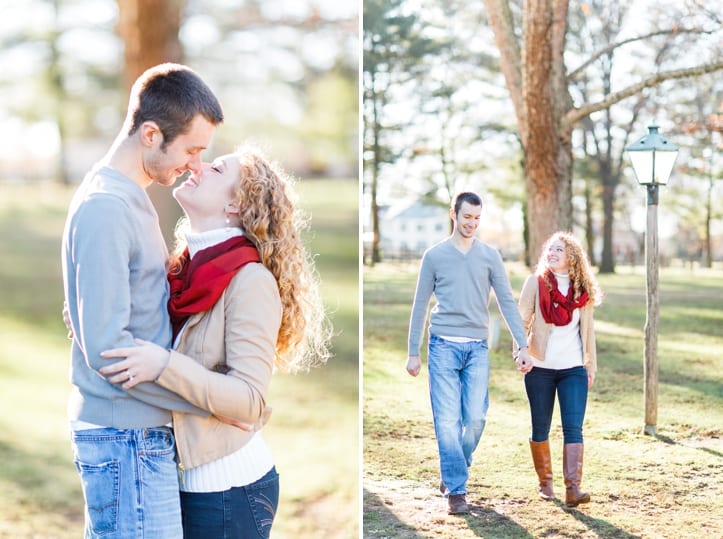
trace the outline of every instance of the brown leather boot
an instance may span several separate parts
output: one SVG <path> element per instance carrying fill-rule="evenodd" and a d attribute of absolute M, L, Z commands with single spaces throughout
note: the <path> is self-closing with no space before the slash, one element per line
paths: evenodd
<path fill-rule="evenodd" d="M 469 513 L 469 508 L 467 503 L 465 494 L 455 494 L 449 496 L 448 501 L 448 514 L 452 515 L 461 514 L 465 514 Z"/>
<path fill-rule="evenodd" d="M 586 503 L 590 501 L 590 495 L 580 491 L 580 484 L 582 478 L 584 443 L 573 443 L 571 444 L 564 444 L 563 453 L 563 467 L 564 479 L 566 487 L 566 505 L 569 507 L 574 507 L 582 503 Z"/>
<path fill-rule="evenodd" d="M 554 499 L 553 484 L 553 480 L 549 441 L 537 442 L 530 440 L 529 443 L 532 455 L 533 463 L 539 479 L 539 495 L 542 499 L 549 500 Z"/>

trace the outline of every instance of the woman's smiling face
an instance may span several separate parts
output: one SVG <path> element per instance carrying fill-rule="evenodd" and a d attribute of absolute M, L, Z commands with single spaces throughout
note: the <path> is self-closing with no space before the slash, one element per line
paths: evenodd
<path fill-rule="evenodd" d="M 187 215 L 193 231 L 197 232 L 229 226 L 225 219 L 232 213 L 239 213 L 236 207 L 229 213 L 229 208 L 236 204 L 235 192 L 238 184 L 238 176 L 240 169 L 238 157 L 232 153 L 216 158 L 212 163 L 203 163 L 200 175 L 191 177 L 173 191 L 174 197 Z"/>
<path fill-rule="evenodd" d="M 549 268 L 554 272 L 562 273 L 566 272 L 569 268 L 568 258 L 565 243 L 558 239 L 549 244 L 546 256 L 546 261 Z"/>

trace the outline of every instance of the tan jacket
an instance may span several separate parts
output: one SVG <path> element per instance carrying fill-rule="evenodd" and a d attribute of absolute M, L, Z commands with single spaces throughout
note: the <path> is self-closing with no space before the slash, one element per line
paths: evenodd
<path fill-rule="evenodd" d="M 540 312 L 538 280 L 534 274 L 527 277 L 520 294 L 519 305 L 520 314 L 525 328 L 530 354 L 541 361 L 544 361 L 547 344 L 552 324 L 546 323 Z M 593 315 L 594 305 L 590 303 L 580 309 L 580 328 L 583 356 L 583 364 L 588 372 L 596 373 L 597 369 L 596 354 L 596 346 Z"/>
<path fill-rule="evenodd" d="M 265 410 L 282 310 L 277 283 L 271 272 L 260 263 L 250 263 L 243 267 L 233 278 L 219 300 L 209 311 L 191 316 L 186 326 L 176 350 L 172 352 L 167 366 L 157 380 L 158 384 L 176 393 L 197 406 L 218 415 L 253 424 L 261 418 Z M 193 468 L 230 454 L 245 445 L 253 434 L 221 422 L 212 416 L 205 418 L 190 414 L 173 413 L 174 429 L 181 468 Z"/>

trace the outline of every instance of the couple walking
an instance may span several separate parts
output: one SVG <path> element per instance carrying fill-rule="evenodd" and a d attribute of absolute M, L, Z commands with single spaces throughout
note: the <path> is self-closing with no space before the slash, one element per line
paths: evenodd
<path fill-rule="evenodd" d="M 436 302 L 429 316 L 428 356 L 429 388 L 435 433 L 440 459 L 440 491 L 448 498 L 448 514 L 468 513 L 466 484 L 473 453 L 483 433 L 489 401 L 488 393 L 490 366 L 487 341 L 490 291 L 494 291 L 501 313 L 514 339 L 514 361 L 524 380 L 531 416 L 532 432 L 529 442 L 534 468 L 539 478 L 539 495 L 545 499 L 554 499 L 552 466 L 548 439 L 556 394 L 560 405 L 564 440 L 563 453 L 563 472 L 566 490 L 565 501 L 570 508 L 590 500 L 590 495 L 580 490 L 583 462 L 583 443 L 582 430 L 588 391 L 595 379 L 596 359 L 593 308 L 602 298 L 587 257 L 579 243 L 572 235 L 562 232 L 554 233 L 544 244 L 535 272 L 525 280 L 518 304 L 514 299 L 499 251 L 475 239 L 475 234 L 480 222 L 483 201 L 476 193 L 465 192 L 457 195 L 449 211 L 455 228 L 450 237 L 427 250 L 422 258 L 409 327 L 407 371 L 414 377 L 421 371 L 420 351 L 429 300 L 433 294 Z"/>
<path fill-rule="evenodd" d="M 268 538 L 278 504 L 279 480 L 272 455 L 259 430 L 269 415 L 268 391 L 273 370 L 294 370 L 326 358 L 329 335 L 310 258 L 302 244 L 289 179 L 260 153 L 248 147 L 206 163 L 200 160 L 224 114 L 215 96 L 195 72 L 179 64 L 163 64 L 147 70 L 132 87 L 125 124 L 106 156 L 86 175 L 71 203 L 63 236 L 62 259 L 67 321 L 72 339 L 70 376 L 72 387 L 68 408 L 73 452 L 85 499 L 85 538 Z M 169 187 L 186 171 L 191 174 L 173 193 L 185 214 L 176 250 L 169 259 L 156 212 L 145 190 L 152 182 Z"/>

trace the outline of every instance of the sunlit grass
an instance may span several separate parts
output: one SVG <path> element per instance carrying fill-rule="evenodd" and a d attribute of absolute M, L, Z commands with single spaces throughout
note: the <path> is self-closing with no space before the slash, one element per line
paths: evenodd
<path fill-rule="evenodd" d="M 536 477 L 528 454 L 529 412 L 521 378 L 510 361 L 511 339 L 503 324 L 498 348 L 491 353 L 490 408 L 483 437 L 475 456 L 468 487 L 474 514 L 464 518 L 446 516 L 446 506 L 437 489 L 439 478 L 438 459 L 429 403 L 426 364 L 416 379 L 405 373 L 407 331 L 418 265 L 382 264 L 364 271 L 364 537 L 437 538 L 552 538 L 597 537 L 609 539 L 645 537 L 677 537 L 693 538 L 715 536 L 723 526 L 723 427 L 723 325 L 709 322 L 720 318 L 722 310 L 723 271 L 687 272 L 672 268 L 661 270 L 661 327 L 658 345 L 659 372 L 658 437 L 644 436 L 643 365 L 643 330 L 645 322 L 645 274 L 639 269 L 599 277 L 607 298 L 597 312 L 598 376 L 590 395 L 584 427 L 586 440 L 583 486 L 592 492 L 593 503 L 571 510 L 535 498 Z M 561 473 L 562 433 L 557 410 L 550 435 L 556 494 L 564 495 Z M 518 293 L 527 271 L 515 264 L 509 267 L 514 292 Z"/>

